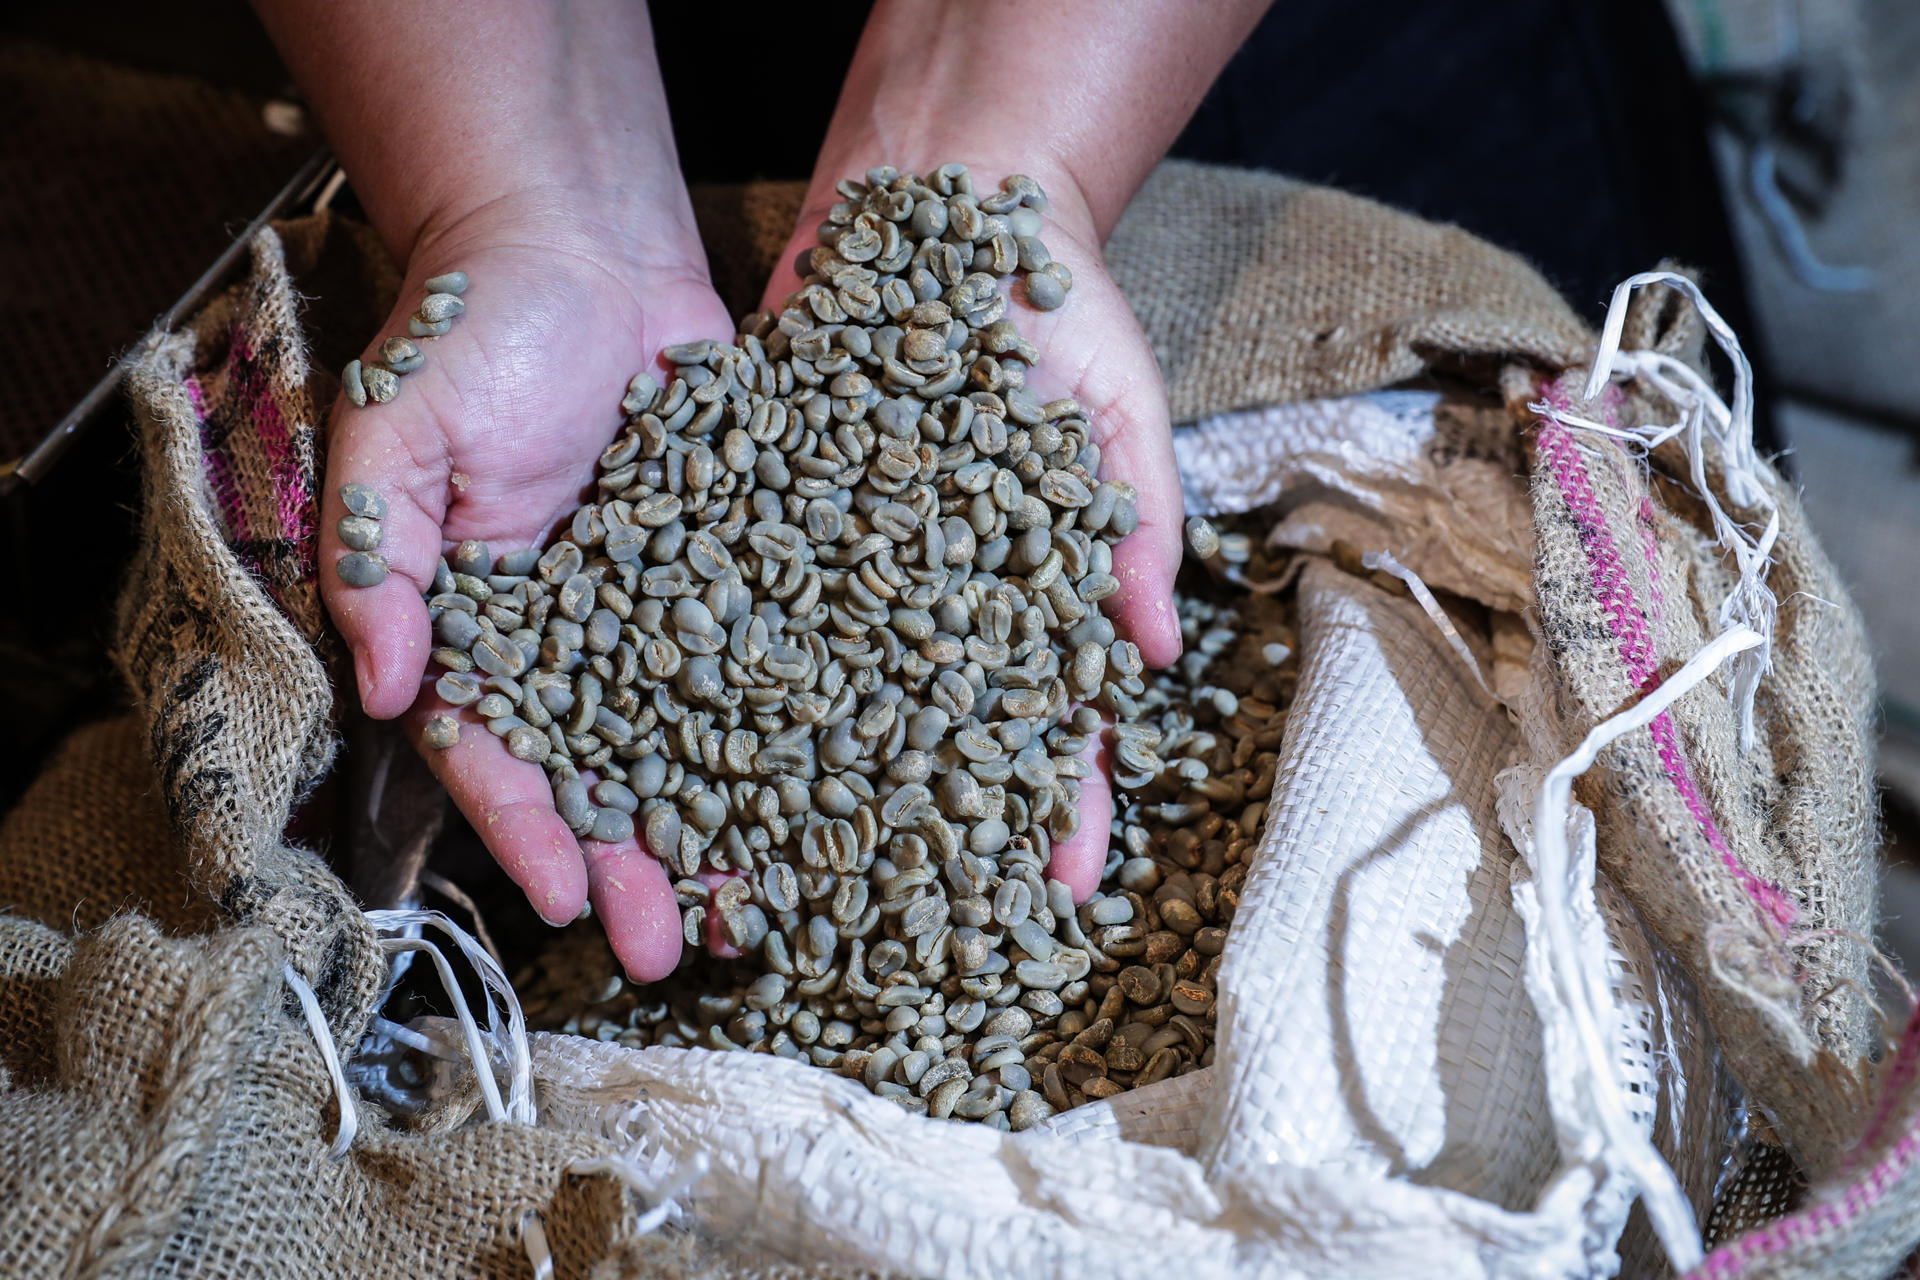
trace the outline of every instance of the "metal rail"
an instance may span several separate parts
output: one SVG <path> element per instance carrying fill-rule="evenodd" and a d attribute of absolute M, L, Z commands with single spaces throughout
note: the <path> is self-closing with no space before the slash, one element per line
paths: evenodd
<path fill-rule="evenodd" d="M 154 337 L 169 332 L 209 297 L 244 254 L 259 230 L 272 220 L 319 192 L 338 169 L 330 151 L 324 147 L 315 152 L 184 294 L 161 315 L 147 337 L 134 344 L 118 358 L 106 374 L 24 458 L 0 463 L 0 497 L 41 480 L 93 419 L 99 410 L 117 393 L 130 368 L 144 355 Z"/>

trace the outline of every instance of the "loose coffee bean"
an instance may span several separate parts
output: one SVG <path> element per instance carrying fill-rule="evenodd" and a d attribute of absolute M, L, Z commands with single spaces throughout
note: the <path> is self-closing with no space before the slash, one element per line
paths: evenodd
<path fill-rule="evenodd" d="M 380 349 L 382 363 L 395 374 L 403 375 L 418 369 L 424 362 L 424 356 L 415 343 L 406 337 L 394 336 L 384 340 Z"/>
<path fill-rule="evenodd" d="M 439 750 L 447 749 L 457 744 L 459 737 L 459 725 L 457 720 L 449 715 L 441 714 L 430 717 L 423 731 L 423 739 L 429 747 Z"/>
<path fill-rule="evenodd" d="M 362 367 L 361 376 L 367 400 L 375 404 L 390 402 L 399 392 L 399 379 L 393 372 L 380 365 L 368 365 Z"/>
<path fill-rule="evenodd" d="M 464 312 L 465 304 L 457 294 L 446 292 L 432 292 L 424 298 L 416 314 L 421 321 L 428 324 L 434 324 L 450 320 Z"/>

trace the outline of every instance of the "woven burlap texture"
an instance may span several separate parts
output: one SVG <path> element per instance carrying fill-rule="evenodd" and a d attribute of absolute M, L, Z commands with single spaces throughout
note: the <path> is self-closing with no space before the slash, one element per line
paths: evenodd
<path fill-rule="evenodd" d="M 1683 698 L 1666 718 L 1612 746 L 1581 788 L 1604 833 L 1602 863 L 1694 978 L 1730 1066 L 1811 1174 L 1830 1171 L 1859 1129 L 1868 1053 L 1879 1022 L 1868 1001 L 1868 939 L 1874 927 L 1874 828 L 1871 784 L 1872 678 L 1859 617 L 1810 533 L 1789 488 L 1767 469 L 1765 483 L 1781 511 L 1782 535 L 1769 582 L 1781 602 L 1771 671 L 1762 686 L 1754 747 L 1742 751 L 1735 712 L 1718 680 L 1715 695 Z M 1546 422 L 1537 434 L 1534 469 L 1537 607 L 1572 733 L 1578 735 L 1632 702 L 1719 631 L 1718 609 L 1734 579 L 1715 548 L 1698 500 L 1670 478 L 1681 459 L 1644 467 L 1616 441 Z M 1620 422 L 1637 411 L 1617 398 L 1581 408 Z M 1578 371 L 1546 394 L 1568 404 Z"/>

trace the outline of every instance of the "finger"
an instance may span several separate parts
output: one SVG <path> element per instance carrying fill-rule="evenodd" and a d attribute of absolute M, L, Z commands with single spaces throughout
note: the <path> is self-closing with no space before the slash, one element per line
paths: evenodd
<path fill-rule="evenodd" d="M 1183 644 L 1173 601 L 1173 585 L 1181 560 L 1182 498 L 1169 429 L 1165 424 L 1122 420 L 1103 447 L 1104 474 L 1133 484 L 1137 494 L 1138 527 L 1113 548 L 1114 572 L 1120 589 L 1105 604 L 1119 632 L 1137 646 L 1147 667 L 1166 667 L 1180 656 Z"/>
<path fill-rule="evenodd" d="M 1181 651 L 1180 630 L 1172 599 L 1174 579 L 1180 565 L 1183 502 L 1165 392 L 1151 352 L 1128 314 L 1126 338 L 1084 369 L 1080 393 L 1101 450 L 1101 479 L 1128 483 L 1135 491 L 1136 528 L 1114 547 L 1114 573 L 1120 588 L 1106 603 L 1106 610 L 1121 633 L 1138 647 L 1147 666 L 1162 667 L 1177 659 Z M 1110 304 L 1125 307 L 1115 290 Z"/>
<path fill-rule="evenodd" d="M 710 910 L 705 914 L 703 928 L 703 940 L 707 950 L 716 957 L 730 959 L 744 954 L 727 939 L 724 923 L 719 912 Z M 721 871 L 703 868 L 695 877 L 711 891 L 717 889 L 729 879 L 746 874 L 736 870 Z"/>
<path fill-rule="evenodd" d="M 438 561 L 448 472 L 444 451 L 437 446 L 418 452 L 412 442 L 437 436 L 421 396 L 402 396 L 384 405 L 355 407 L 342 398 L 335 410 L 319 541 L 322 592 L 332 617 L 352 653 L 361 702 L 368 715 L 381 720 L 398 716 L 413 703 L 432 646 L 424 599 Z M 368 486 L 386 502 L 386 515 L 379 520 L 378 554 L 387 562 L 387 576 L 375 586 L 354 587 L 341 579 L 338 566 L 354 549 L 343 542 L 339 524 L 349 513 L 340 491 L 348 483 Z"/>
<path fill-rule="evenodd" d="M 1108 759 L 1107 728 L 1104 722 L 1101 729 L 1089 736 L 1088 746 L 1079 758 L 1091 766 L 1088 776 L 1080 780 L 1079 825 L 1070 837 L 1052 843 L 1047 875 L 1068 885 L 1076 903 L 1083 902 L 1098 888 L 1108 855 L 1113 808 Z"/>
<path fill-rule="evenodd" d="M 682 950 L 681 917 L 674 891 L 663 866 L 632 837 L 611 844 L 588 840 L 582 842 L 593 903 L 613 950 L 629 977 L 636 982 L 655 982 L 669 975 L 678 964 Z"/>
<path fill-rule="evenodd" d="M 500 739 L 469 716 L 453 712 L 430 694 L 409 720 L 416 734 L 431 714 L 451 713 L 460 724 L 459 741 L 451 748 L 425 751 L 430 767 L 506 874 L 521 888 L 543 920 L 558 927 L 575 920 L 588 900 L 589 883 L 583 850 L 555 810 L 551 791 L 542 768 L 511 756 Z"/>

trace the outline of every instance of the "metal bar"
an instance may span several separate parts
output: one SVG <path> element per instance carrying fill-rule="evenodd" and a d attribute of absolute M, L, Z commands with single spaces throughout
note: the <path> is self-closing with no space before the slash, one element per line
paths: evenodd
<path fill-rule="evenodd" d="M 13 463 L 0 463 L 0 497 L 44 477 L 99 410 L 117 393 L 129 369 L 145 353 L 153 336 L 170 332 L 181 320 L 202 304 L 245 253 L 258 231 L 274 218 L 315 194 L 336 167 L 331 153 L 324 147 L 316 151 L 194 284 L 163 313 L 148 336 L 124 352 L 105 375 L 26 456 Z"/>

